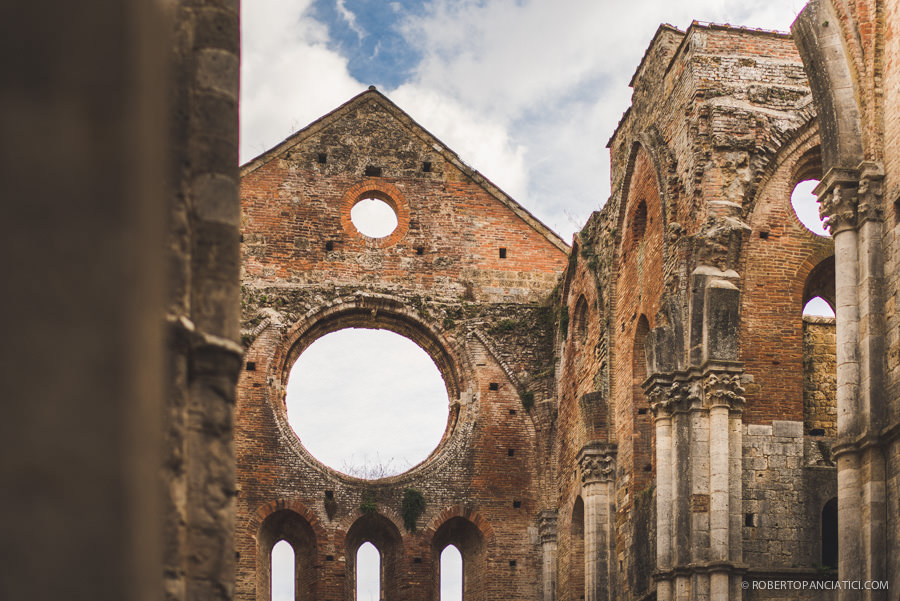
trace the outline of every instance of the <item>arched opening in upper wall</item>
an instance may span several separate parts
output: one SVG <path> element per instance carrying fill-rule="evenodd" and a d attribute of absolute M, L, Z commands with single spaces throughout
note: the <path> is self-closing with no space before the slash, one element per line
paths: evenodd
<path fill-rule="evenodd" d="M 573 339 L 578 349 L 582 348 L 586 342 L 588 330 L 589 313 L 588 304 L 584 295 L 581 293 L 575 305 L 572 321 L 572 329 Z"/>

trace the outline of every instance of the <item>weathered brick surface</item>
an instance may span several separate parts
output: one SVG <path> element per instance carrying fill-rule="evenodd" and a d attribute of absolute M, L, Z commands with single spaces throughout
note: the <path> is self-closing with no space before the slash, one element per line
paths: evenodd
<path fill-rule="evenodd" d="M 472 599 L 533 598 L 543 589 L 538 517 L 543 510 L 557 515 L 556 598 L 578 598 L 592 589 L 586 577 L 613 578 L 606 588 L 618 599 L 641 599 L 682 569 L 694 574 L 699 598 L 710 583 L 700 564 L 721 561 L 735 587 L 745 566 L 752 577 L 816 580 L 821 556 L 822 507 L 836 495 L 834 327 L 801 316 L 804 303 L 814 296 L 835 300 L 833 241 L 806 231 L 791 209 L 790 194 L 797 181 L 822 177 L 822 144 L 804 68 L 791 38 L 785 34 L 695 23 L 685 32 L 662 26 L 633 77 L 634 101 L 610 141 L 613 195 L 579 232 L 571 254 L 554 236 L 374 91 L 362 95 L 243 168 L 243 321 L 247 358 L 257 369 L 243 372 L 239 406 L 240 516 L 256 516 L 239 524 L 238 596 L 253 599 L 267 548 L 255 539 L 288 506 L 304 520 L 305 541 L 317 598 L 345 598 L 352 580 L 353 548 L 367 536 L 377 538 L 385 560 L 386 590 L 403 598 L 431 598 L 438 547 L 453 539 L 463 551 Z M 451 418 L 444 440 L 429 460 L 406 474 L 374 483 L 354 481 L 322 467 L 307 454 L 286 425 L 281 397 L 289 365 L 318 335 L 347 326 L 386 327 L 416 340 L 434 357 L 451 390 Z M 578 455 L 590 445 L 602 445 L 615 456 L 609 558 L 599 569 L 585 551 L 586 474 Z M 388 201 L 400 217 L 397 231 L 382 240 L 360 236 L 348 216 L 353 203 L 367 195 Z M 658 506 L 655 420 L 667 411 L 673 406 L 671 456 L 663 459 L 675 478 L 664 514 Z M 418 533 L 405 532 L 399 513 L 400 494 L 407 485 L 423 490 L 429 505 Z M 657 566 L 656 554 L 667 535 L 675 544 L 669 566 Z M 887 266 L 897 259 L 889 228 L 885 240 Z M 379 517 L 363 515 L 358 506 L 371 496 Z M 888 366 L 897 336 L 886 334 Z M 664 534 L 658 516 L 674 516 Z M 885 321 L 895 320 L 887 294 Z M 653 391 L 660 376 L 672 386 Z"/>
<path fill-rule="evenodd" d="M 244 168 L 242 222 L 245 344 L 256 371 L 244 371 L 239 386 L 237 450 L 239 460 L 238 599 L 253 599 L 260 591 L 256 574 L 268 560 L 267 551 L 282 533 L 272 531 L 261 544 L 257 533 L 273 510 L 294 503 L 304 524 L 315 524 L 314 534 L 299 542 L 313 566 L 304 568 L 313 580 L 311 599 L 352 599 L 355 548 L 371 538 L 383 555 L 387 599 L 436 599 L 436 571 L 442 546 L 454 542 L 464 555 L 468 594 L 474 599 L 533 599 L 540 589 L 541 560 L 536 518 L 545 504 L 542 491 L 551 413 L 546 407 L 554 397 L 553 345 L 557 327 L 549 302 L 566 260 L 564 243 L 454 156 L 376 91 L 368 91 Z M 448 428 L 439 446 L 425 462 L 402 475 L 370 482 L 343 476 L 312 459 L 286 423 L 282 392 L 291 364 L 308 344 L 329 331 L 355 326 L 390 329 L 413 339 L 433 357 L 446 381 L 451 402 Z M 349 218 L 353 204 L 363 197 L 380 197 L 394 208 L 400 222 L 394 233 L 377 240 L 360 235 Z M 407 487 L 423 492 L 427 506 L 415 533 L 405 530 L 400 501 Z M 369 515 L 359 509 L 366 498 L 378 507 Z M 378 177 L 365 176 L 373 166 L 382 169 Z"/>
<path fill-rule="evenodd" d="M 648 375 L 646 334 L 660 326 L 676 333 L 676 365 L 700 359 L 705 342 L 689 332 L 703 324 L 692 317 L 692 273 L 699 266 L 717 271 L 740 290 L 740 320 L 734 335 L 735 360 L 744 367 L 744 424 L 804 423 L 803 303 L 816 294 L 834 298 L 817 269 L 833 252 L 830 240 L 813 235 L 798 222 L 789 201 L 796 182 L 819 176 L 818 137 L 803 66 L 789 36 L 769 32 L 694 24 L 686 34 L 665 25 L 659 29 L 633 79 L 634 100 L 611 140 L 613 194 L 604 209 L 592 217 L 579 236 L 578 254 L 571 260 L 563 285 L 563 304 L 572 322 L 562 343 L 559 412 L 560 438 L 558 444 L 560 531 L 558 598 L 580 594 L 577 551 L 566 549 L 563 541 L 571 542 L 571 509 L 580 490 L 573 459 L 579 448 L 593 438 L 617 443 L 615 552 L 611 567 L 617 574 L 617 598 L 638 598 L 652 587 L 649 576 L 655 567 L 656 506 L 642 500 L 654 498 L 655 470 L 653 415 L 641 385 Z M 743 506 L 772 514 L 764 529 L 740 530 L 741 506 L 731 511 L 738 544 L 733 556 L 773 573 L 786 569 L 805 579 L 815 573 L 818 513 L 804 509 L 809 493 L 834 489 L 834 468 L 828 455 L 833 438 L 820 438 L 824 451 L 800 429 L 792 434 L 789 459 L 782 438 L 745 438 L 737 468 Z M 703 557 L 705 515 L 712 511 L 710 494 L 689 487 L 683 502 L 690 521 L 688 556 Z M 594 355 L 585 357 L 571 337 L 578 332 L 578 307 L 582 296 L 600 324 L 598 340 L 586 329 Z M 708 430 L 699 421 L 683 444 L 708 452 Z M 708 459 L 690 456 L 692 487 L 703 486 Z M 583 396 L 595 399 L 604 410 L 586 417 Z M 817 405 L 817 415 L 834 411 L 834 395 Z M 823 356 L 811 369 L 829 369 Z"/>

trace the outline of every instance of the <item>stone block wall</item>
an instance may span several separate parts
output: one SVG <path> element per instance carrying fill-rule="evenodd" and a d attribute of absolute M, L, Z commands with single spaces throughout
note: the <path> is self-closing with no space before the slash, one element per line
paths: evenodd
<path fill-rule="evenodd" d="M 834 438 L 837 434 L 837 426 L 835 344 L 835 329 L 834 318 L 816 317 L 804 317 L 804 406 L 805 410 L 804 421 L 804 433 Z"/>

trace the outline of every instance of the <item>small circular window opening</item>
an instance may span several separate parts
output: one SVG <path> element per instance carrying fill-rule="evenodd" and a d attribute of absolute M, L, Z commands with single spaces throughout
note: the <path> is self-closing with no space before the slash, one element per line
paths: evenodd
<path fill-rule="evenodd" d="M 819 180 L 811 179 L 799 182 L 795 187 L 791 195 L 791 205 L 797 217 L 806 228 L 813 233 L 819 236 L 828 236 L 828 232 L 825 228 L 824 223 L 819 215 L 819 206 L 816 195 L 812 192 L 819 183 Z"/>
<path fill-rule="evenodd" d="M 352 207 L 350 214 L 351 221 L 360 233 L 371 238 L 385 238 L 394 232 L 398 225 L 398 219 L 396 211 L 385 201 L 375 198 L 363 198 Z"/>
<path fill-rule="evenodd" d="M 412 340 L 388 330 L 348 328 L 324 335 L 311 344 L 298 358 L 290 372 L 287 386 L 286 403 L 288 421 L 307 451 L 330 468 L 349 475 L 369 480 L 396 475 L 425 460 L 439 444 L 447 427 L 449 412 L 447 388 L 439 370 L 429 355 Z"/>

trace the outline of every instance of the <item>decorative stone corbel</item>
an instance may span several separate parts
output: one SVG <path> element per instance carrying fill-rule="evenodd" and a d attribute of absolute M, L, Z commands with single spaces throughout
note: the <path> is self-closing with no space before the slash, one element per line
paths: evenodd
<path fill-rule="evenodd" d="M 539 517 L 539 536 L 542 544 L 557 542 L 557 511 L 553 510 L 543 510 Z"/>

